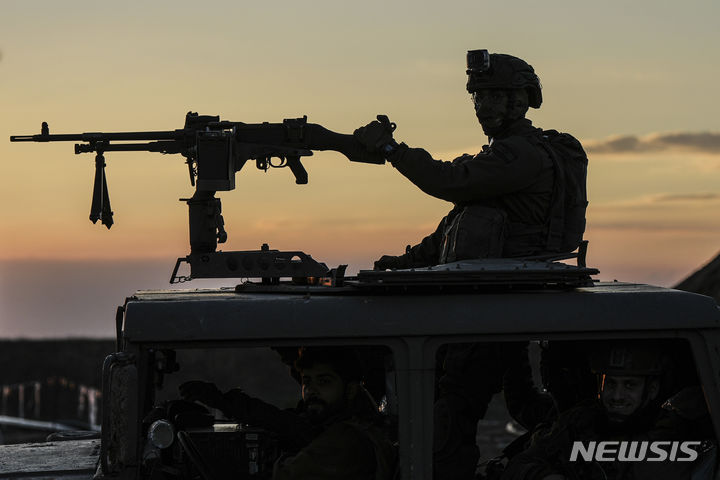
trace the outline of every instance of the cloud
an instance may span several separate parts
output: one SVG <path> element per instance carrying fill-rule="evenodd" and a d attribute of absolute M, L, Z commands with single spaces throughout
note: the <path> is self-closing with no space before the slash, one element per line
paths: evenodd
<path fill-rule="evenodd" d="M 669 133 L 657 133 L 644 136 L 615 136 L 600 140 L 588 140 L 583 142 L 588 153 L 602 153 L 606 154 L 625 153 L 635 153 L 656 152 L 665 150 L 678 149 L 714 154 L 720 154 L 720 132 L 673 132 Z"/>
<path fill-rule="evenodd" d="M 666 208 L 673 205 L 684 208 L 687 203 L 692 203 L 708 205 L 720 201 L 720 193 L 704 192 L 698 192 L 696 193 L 662 193 L 643 195 L 607 202 L 600 202 L 593 205 L 593 208 L 606 209 L 634 209 L 657 208 Z"/>
<path fill-rule="evenodd" d="M 689 194 L 667 194 L 655 196 L 652 200 L 656 203 L 675 202 L 698 201 L 703 201 L 716 200 L 720 199 L 720 194 L 712 193 L 693 193 Z"/>

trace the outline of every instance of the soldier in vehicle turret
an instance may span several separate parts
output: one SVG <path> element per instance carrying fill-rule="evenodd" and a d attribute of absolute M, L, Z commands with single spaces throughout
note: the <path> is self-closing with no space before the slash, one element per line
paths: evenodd
<path fill-rule="evenodd" d="M 220 410 L 230 419 L 266 428 L 278 434 L 285 453 L 275 464 L 273 479 L 285 479 L 390 480 L 395 472 L 395 448 L 382 431 L 377 406 L 362 384 L 362 365 L 353 351 L 343 347 L 301 348 L 295 367 L 300 376 L 302 399 L 297 410 L 283 410 L 252 397 L 237 389 L 223 393 L 212 383 L 197 381 L 187 382 L 180 386 L 180 393 L 187 400 L 198 401 Z"/>
<path fill-rule="evenodd" d="M 596 348 L 591 355 L 592 370 L 599 375 L 600 385 L 597 398 L 585 400 L 564 412 L 552 424 L 539 427 L 533 434 L 529 448 L 511 459 L 502 477 L 503 480 L 617 479 L 637 479 L 641 478 L 672 479 L 711 478 L 714 459 L 702 451 L 708 444 L 701 443 L 713 437 L 703 393 L 698 386 L 688 385 L 673 393 L 668 401 L 666 395 L 672 390 L 668 384 L 674 367 L 661 342 L 623 341 Z M 598 452 L 594 449 L 604 441 L 614 442 L 600 452 L 603 461 L 597 461 Z M 654 448 L 651 442 L 659 442 Z"/>
<path fill-rule="evenodd" d="M 461 155 L 451 162 L 434 160 L 427 151 L 395 142 L 390 122 L 374 121 L 356 130 L 354 136 L 370 152 L 381 152 L 396 169 L 424 192 L 454 204 L 454 208 L 442 220 L 434 232 L 400 256 L 383 255 L 375 264 L 376 269 L 421 267 L 474 258 L 518 257 L 572 251 L 580 245 L 585 226 L 587 158 L 579 142 L 569 135 L 535 128 L 525 116 L 529 108 L 539 108 L 542 102 L 541 84 L 531 65 L 516 57 L 503 54 L 489 54 L 486 49 L 467 52 L 467 89 L 471 96 L 477 118 L 489 142 L 478 155 Z"/>

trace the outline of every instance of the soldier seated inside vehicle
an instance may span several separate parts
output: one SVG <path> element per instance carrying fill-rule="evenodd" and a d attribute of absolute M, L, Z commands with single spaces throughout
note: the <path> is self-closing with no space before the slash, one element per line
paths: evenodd
<path fill-rule="evenodd" d="M 187 401 L 199 402 L 220 411 L 227 418 L 237 422 L 265 429 L 277 437 L 280 453 L 272 470 L 272 479 L 392 479 L 396 466 L 396 450 L 385 430 L 386 423 L 380 414 L 376 403 L 363 384 L 365 364 L 356 350 L 346 347 L 301 347 L 293 364 L 293 376 L 301 382 L 301 399 L 296 408 L 282 409 L 249 395 L 239 388 L 222 391 L 213 383 L 197 380 L 186 382 L 179 386 L 180 395 Z"/>
<path fill-rule="evenodd" d="M 485 392 L 486 398 L 503 388 L 508 414 L 527 432 L 505 447 L 501 455 L 484 464 L 481 470 L 485 479 L 524 480 L 557 480 L 575 478 L 601 479 L 647 478 L 668 479 L 713 478 L 717 442 L 693 358 L 688 343 L 681 340 L 617 340 L 560 342 L 556 341 L 535 343 L 532 361 L 528 361 L 518 344 L 508 343 L 473 344 L 472 349 L 483 345 L 482 351 L 472 352 L 461 344 L 446 345 L 444 375 L 440 380 L 439 401 L 445 400 L 450 420 L 467 412 L 458 402 L 459 394 L 469 391 Z M 472 360 L 483 356 L 496 358 L 503 367 L 474 378 L 475 382 L 452 382 L 459 372 L 473 372 Z M 469 464 L 478 454 L 468 446 L 464 451 L 456 446 L 453 455 Z M 446 471 L 437 469 L 442 449 L 435 448 L 435 478 L 442 478 Z M 543 389 L 535 389 L 530 373 L 530 365 L 542 380 Z M 436 428 L 444 426 L 436 413 Z M 462 366 L 452 364 L 462 358 Z M 483 436 L 483 423 L 477 432 Z M 482 405 L 484 415 L 488 401 Z"/>

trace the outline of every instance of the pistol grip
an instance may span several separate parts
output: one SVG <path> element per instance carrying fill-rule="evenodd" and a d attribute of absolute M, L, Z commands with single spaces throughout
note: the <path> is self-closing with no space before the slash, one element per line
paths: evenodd
<path fill-rule="evenodd" d="M 287 165 L 290 169 L 295 177 L 296 184 L 308 184 L 308 176 L 307 172 L 301 162 L 299 155 L 294 157 L 287 157 Z"/>

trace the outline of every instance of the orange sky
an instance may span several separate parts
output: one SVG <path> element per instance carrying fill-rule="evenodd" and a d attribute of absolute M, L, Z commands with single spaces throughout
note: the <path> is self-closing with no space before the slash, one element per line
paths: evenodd
<path fill-rule="evenodd" d="M 534 66 L 543 83 L 544 105 L 528 115 L 536 125 L 571 132 L 587 145 L 590 156 L 588 230 L 591 263 L 602 271 L 600 277 L 672 285 L 720 250 L 720 222 L 717 213 L 720 178 L 720 98 L 717 94 L 720 3 L 714 2 L 555 2 L 500 4 L 472 0 L 441 2 L 417 1 L 348 3 L 331 1 L 257 3 L 217 1 L 211 9 L 190 1 L 126 2 L 121 6 L 92 2 L 10 1 L 4 2 L 0 24 L 0 134 L 38 134 L 41 121 L 49 121 L 51 133 L 180 129 L 188 109 L 243 122 L 278 121 L 307 114 L 310 120 L 346 134 L 384 112 L 399 125 L 395 137 L 445 160 L 463 152 L 476 153 L 486 140 L 477 125 L 465 87 L 465 50 L 480 48 L 522 56 Z M 48 261 L 153 259 L 171 265 L 188 251 L 186 206 L 177 199 L 192 194 L 182 156 L 109 152 L 107 174 L 116 224 L 111 231 L 88 222 L 94 157 L 73 154 L 71 143 L 23 144 L 0 141 L 4 183 L 0 196 L 0 261 L 43 259 Z M 229 241 L 223 249 L 252 249 L 267 241 L 273 248 L 303 250 L 331 265 L 350 262 L 350 271 L 367 268 L 382 254 L 396 254 L 431 231 L 451 205 L 426 196 L 389 166 L 352 164 L 339 154 L 321 153 L 305 160 L 310 185 L 295 186 L 288 171 L 257 172 L 251 164 L 237 176 L 237 190 L 221 194 Z M 6 267 L 0 274 L 8 281 L 13 275 Z"/>

